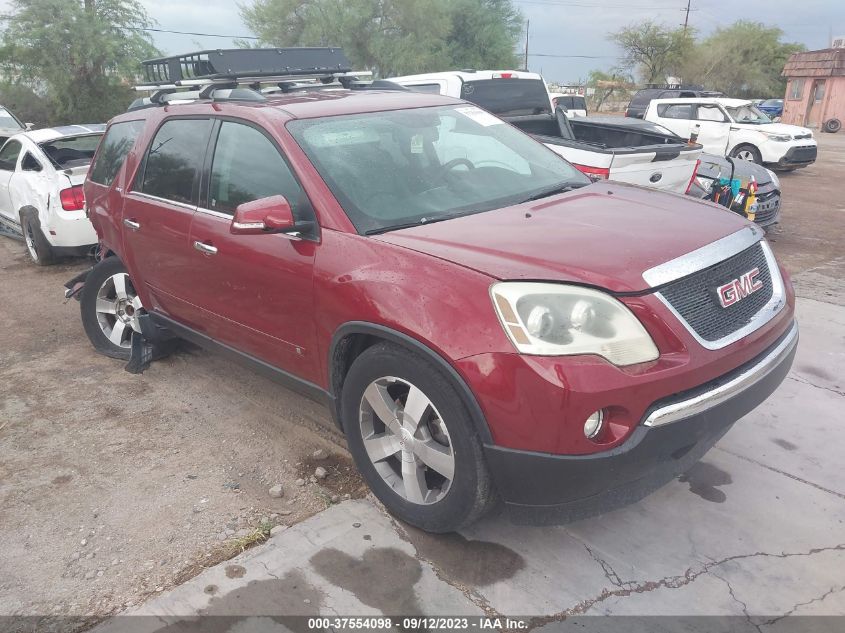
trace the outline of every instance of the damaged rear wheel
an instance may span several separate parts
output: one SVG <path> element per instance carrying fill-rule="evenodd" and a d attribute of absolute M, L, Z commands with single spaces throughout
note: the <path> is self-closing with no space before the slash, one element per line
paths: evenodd
<path fill-rule="evenodd" d="M 128 360 L 131 353 L 131 339 L 133 331 L 141 332 L 138 320 L 142 306 L 139 298 L 126 269 L 117 257 L 110 257 L 97 264 L 88 276 L 82 291 L 81 304 L 81 316 L 84 329 L 90 341 L 98 352 L 113 358 Z"/>

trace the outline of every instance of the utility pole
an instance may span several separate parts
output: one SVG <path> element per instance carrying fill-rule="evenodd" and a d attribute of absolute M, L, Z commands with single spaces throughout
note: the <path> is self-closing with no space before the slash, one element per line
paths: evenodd
<path fill-rule="evenodd" d="M 530 20 L 527 19 L 526 22 L 525 49 L 524 47 L 524 68 L 527 72 L 528 68 L 528 56 L 529 38 L 529 34 Z"/>
<path fill-rule="evenodd" d="M 689 15 L 691 8 L 691 0 L 688 0 L 687 6 L 685 10 L 685 20 L 683 25 L 684 33 L 685 34 L 686 34 L 688 26 Z"/>

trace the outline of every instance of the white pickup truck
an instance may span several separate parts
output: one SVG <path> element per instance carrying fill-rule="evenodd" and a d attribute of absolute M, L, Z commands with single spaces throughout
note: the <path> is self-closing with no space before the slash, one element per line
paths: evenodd
<path fill-rule="evenodd" d="M 560 108 L 554 110 L 546 84 L 540 74 L 517 71 L 487 71 L 455 71 L 389 78 L 389 81 L 417 91 L 432 92 L 464 99 L 489 111 L 535 137 L 593 179 L 609 179 L 684 194 L 694 179 L 702 149 L 700 145 L 690 145 L 665 136 L 594 121 L 587 117 L 570 117 Z"/>
<path fill-rule="evenodd" d="M 708 153 L 751 161 L 776 169 L 793 169 L 807 166 L 815 161 L 817 156 L 817 145 L 811 130 L 802 127 L 773 122 L 750 101 L 738 98 L 691 98 L 654 99 L 650 103 L 644 116 L 645 120 L 659 124 L 687 139 L 696 125 L 700 126 L 698 141 Z"/>

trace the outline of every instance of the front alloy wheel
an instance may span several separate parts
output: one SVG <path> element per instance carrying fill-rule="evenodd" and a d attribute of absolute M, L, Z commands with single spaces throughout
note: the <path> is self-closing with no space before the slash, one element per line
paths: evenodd
<path fill-rule="evenodd" d="M 403 521 L 432 532 L 450 532 L 470 524 L 482 516 L 496 500 L 479 437 L 464 401 L 453 380 L 432 361 L 409 349 L 382 341 L 366 349 L 355 359 L 343 380 L 340 398 L 340 415 L 350 451 L 362 476 L 386 509 Z"/>
<path fill-rule="evenodd" d="M 420 389 L 409 382 L 393 376 L 386 376 L 371 382 L 365 391 L 360 403 L 359 422 L 365 450 L 377 473 L 393 491 L 408 502 L 424 505 L 436 503 L 448 493 L 455 471 L 455 457 L 446 425 L 429 398 Z"/>

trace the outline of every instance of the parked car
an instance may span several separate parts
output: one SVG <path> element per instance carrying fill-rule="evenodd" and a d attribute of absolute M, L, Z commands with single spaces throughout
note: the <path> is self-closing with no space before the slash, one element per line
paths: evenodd
<path fill-rule="evenodd" d="M 33 128 L 33 123 L 22 123 L 11 111 L 0 105 L 0 146 L 10 137 L 23 131 L 29 130 Z"/>
<path fill-rule="evenodd" d="M 552 103 L 552 108 L 562 107 L 566 112 L 568 116 L 576 116 L 587 117 L 587 106 L 585 96 L 551 92 L 550 95 Z"/>
<path fill-rule="evenodd" d="M 732 174 L 743 182 L 748 182 L 753 178 L 757 184 L 757 210 L 754 222 L 760 226 L 767 228 L 779 222 L 781 206 L 781 193 L 779 177 L 772 171 L 755 163 L 737 158 L 732 159 L 733 165 L 726 157 L 704 152 L 700 156 L 696 175 L 686 193 L 691 196 L 701 199 L 708 197 L 713 181 L 719 178 L 730 178 Z M 684 141 L 667 128 L 652 122 L 639 119 L 608 116 L 593 116 L 589 119 L 595 122 L 627 127 L 642 132 L 664 135 L 675 142 Z"/>
<path fill-rule="evenodd" d="M 817 156 L 817 144 L 810 129 L 774 122 L 747 100 L 720 98 L 700 98 L 696 99 L 658 99 L 651 102 L 645 116 L 646 120 L 657 123 L 688 139 L 696 125 L 701 127 L 697 140 L 706 152 L 743 159 L 770 166 L 776 169 L 793 169 L 807 166 L 815 161 Z"/>
<path fill-rule="evenodd" d="M 723 93 L 698 89 L 664 88 L 648 88 L 639 90 L 635 93 L 625 111 L 625 116 L 629 117 L 643 119 L 649 104 L 653 99 L 674 98 L 713 97 L 723 96 Z"/>
<path fill-rule="evenodd" d="M 221 352 L 327 403 L 367 484 L 393 514 L 428 531 L 449 531 L 470 524 L 501 498 L 517 519 L 534 521 L 584 516 L 639 499 L 692 466 L 735 422 L 765 399 L 787 375 L 797 346 L 793 289 L 757 226 L 707 203 L 617 183 L 592 183 L 557 154 L 473 104 L 438 95 L 396 91 L 320 91 L 245 100 L 218 98 L 213 89 L 156 96 L 158 106 L 133 111 L 111 120 L 84 190 L 104 259 L 70 285 L 81 289 L 81 318 L 96 350 L 135 363 L 155 343 L 175 334 Z M 243 50 L 234 61 L 220 53 L 222 67 L 253 67 Z"/>
<path fill-rule="evenodd" d="M 783 113 L 784 103 L 783 99 L 770 99 L 759 102 L 761 103 L 757 104 L 757 108 L 771 118 L 781 117 Z"/>
<path fill-rule="evenodd" d="M 448 72 L 425 75 L 391 78 L 391 82 L 417 90 L 421 86 L 439 90 L 440 94 L 463 98 L 489 111 L 534 136 L 594 180 L 609 179 L 684 194 L 694 177 L 701 146 L 645 132 L 636 131 L 610 123 L 597 121 L 592 117 L 572 117 L 561 109 L 553 111 L 542 76 L 532 73 L 510 73 L 506 71 L 475 71 L 471 82 L 460 72 Z"/>
<path fill-rule="evenodd" d="M 86 215 L 82 185 L 97 146 L 106 127 L 102 124 L 87 125 L 74 125 L 23 132 L 10 137 L 0 149 L 0 221 L 15 233 L 23 236 L 30 257 L 36 264 L 45 265 L 52 263 L 57 256 L 90 253 L 97 242 L 97 236 Z"/>

